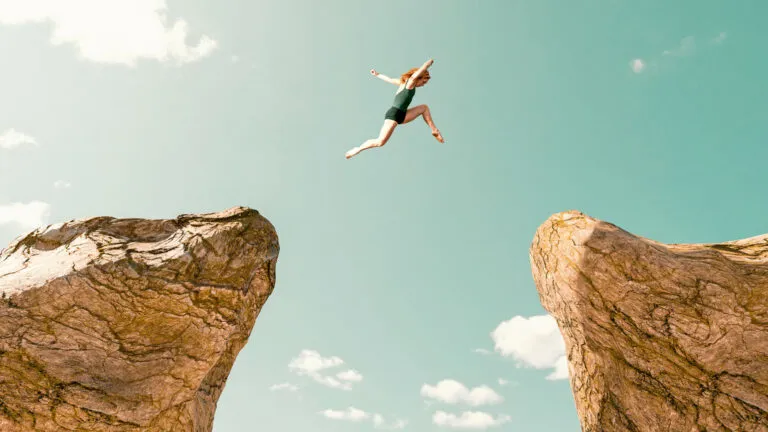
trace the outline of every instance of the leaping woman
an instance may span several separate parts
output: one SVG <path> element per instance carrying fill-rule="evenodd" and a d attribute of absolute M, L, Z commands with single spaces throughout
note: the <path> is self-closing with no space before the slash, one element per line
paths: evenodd
<path fill-rule="evenodd" d="M 349 159 L 364 150 L 385 145 L 388 141 L 397 125 L 407 123 L 422 115 L 424 120 L 431 129 L 433 135 L 440 143 L 444 143 L 444 139 L 434 123 L 428 106 L 424 104 L 408 108 L 415 94 L 416 88 L 424 86 L 431 79 L 428 68 L 435 62 L 431 59 L 418 68 L 413 68 L 401 75 L 399 79 L 390 78 L 372 69 L 370 73 L 384 81 L 398 86 L 392 106 L 386 113 L 384 123 L 377 138 L 367 140 L 361 146 L 353 148 L 346 153 L 346 158 Z"/>

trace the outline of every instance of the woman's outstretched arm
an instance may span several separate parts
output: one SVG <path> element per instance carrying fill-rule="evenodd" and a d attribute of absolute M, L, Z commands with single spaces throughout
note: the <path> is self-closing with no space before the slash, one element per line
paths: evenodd
<path fill-rule="evenodd" d="M 434 63 L 434 59 L 430 59 L 424 63 L 420 68 L 416 70 L 410 78 L 411 83 L 412 82 L 419 78 L 423 73 L 426 70 Z"/>
<path fill-rule="evenodd" d="M 373 69 L 369 72 L 373 75 L 386 82 L 388 82 L 392 84 L 398 85 L 400 84 L 399 80 L 394 79 L 387 76 L 378 72 L 374 69 Z"/>

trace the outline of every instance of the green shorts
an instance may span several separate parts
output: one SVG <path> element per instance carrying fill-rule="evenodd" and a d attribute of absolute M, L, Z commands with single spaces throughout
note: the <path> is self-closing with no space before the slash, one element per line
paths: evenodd
<path fill-rule="evenodd" d="M 404 120 L 406 115 L 406 111 L 404 111 L 398 108 L 393 106 L 388 110 L 385 115 L 385 119 L 393 120 L 400 125 Z"/>

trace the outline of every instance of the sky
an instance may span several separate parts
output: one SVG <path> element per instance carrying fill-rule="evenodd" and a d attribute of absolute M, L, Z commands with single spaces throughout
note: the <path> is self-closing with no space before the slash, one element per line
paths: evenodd
<path fill-rule="evenodd" d="M 264 430 L 328 432 L 390 430 L 578 431 L 579 424 L 569 384 L 563 342 L 553 318 L 542 308 L 531 274 L 528 250 L 536 228 L 554 213 L 574 209 L 618 225 L 638 235 L 667 243 L 709 243 L 768 233 L 763 175 L 768 149 L 766 58 L 765 2 L 584 0 L 579 2 L 508 0 L 328 1 L 72 0 L 0 1 L 0 246 L 40 225 L 95 216 L 169 218 L 182 214 L 218 211 L 241 205 L 257 209 L 275 225 L 281 242 L 276 285 L 230 375 L 218 405 L 213 429 L 217 432 Z M 344 152 L 377 135 L 396 88 L 369 75 L 370 68 L 393 77 L 434 58 L 429 85 L 417 89 L 413 104 L 427 104 L 446 142 L 439 144 L 421 119 L 397 128 L 388 144 L 346 160 Z"/>

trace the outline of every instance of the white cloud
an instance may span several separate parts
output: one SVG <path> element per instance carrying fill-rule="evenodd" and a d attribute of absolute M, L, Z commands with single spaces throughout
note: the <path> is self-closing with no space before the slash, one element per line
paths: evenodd
<path fill-rule="evenodd" d="M 646 66 L 645 62 L 641 59 L 637 58 L 639 59 L 634 59 L 630 62 L 630 66 L 634 73 L 640 73 L 644 70 Z"/>
<path fill-rule="evenodd" d="M 484 355 L 488 355 L 492 353 L 488 350 L 483 348 L 477 348 L 473 350 L 476 353 Z"/>
<path fill-rule="evenodd" d="M 369 419 L 371 416 L 371 414 L 359 409 L 354 407 L 350 407 L 345 410 L 335 410 L 327 409 L 319 413 L 330 419 L 357 422 Z"/>
<path fill-rule="evenodd" d="M 450 404 L 464 404 L 472 406 L 477 406 L 489 404 L 496 404 L 503 401 L 503 397 L 498 394 L 488 386 L 481 386 L 470 389 L 463 384 L 457 381 L 448 379 L 438 382 L 436 386 L 424 384 L 421 389 L 422 396 Z"/>
<path fill-rule="evenodd" d="M 299 356 L 293 359 L 289 364 L 289 369 L 293 370 L 301 374 L 315 373 L 325 369 L 336 367 L 344 363 L 344 361 L 340 358 L 335 356 L 326 358 L 321 356 L 317 351 L 304 349 L 300 352 Z"/>
<path fill-rule="evenodd" d="M 345 381 L 358 382 L 362 380 L 363 376 L 356 370 L 351 369 L 346 371 L 338 373 L 336 376 L 338 378 Z"/>
<path fill-rule="evenodd" d="M 328 387 L 337 389 L 346 390 L 352 390 L 352 385 L 348 382 L 343 382 L 333 377 L 329 376 L 324 376 L 320 374 L 309 374 L 309 376 L 319 383 Z"/>
<path fill-rule="evenodd" d="M 458 415 L 441 411 L 436 411 L 433 416 L 433 423 L 439 426 L 460 429 L 485 429 L 496 426 L 499 426 L 512 420 L 509 416 L 499 416 L 495 418 L 489 413 L 474 411 L 467 411 Z"/>
<path fill-rule="evenodd" d="M 502 378 L 498 378 L 498 384 L 501 386 L 510 386 L 510 385 L 514 386 L 518 384 L 517 382 L 507 380 L 507 379 Z"/>
<path fill-rule="evenodd" d="M 556 380 L 567 379 L 569 378 L 568 361 L 566 356 L 561 356 L 557 361 L 554 367 L 554 371 L 545 378 L 548 380 Z"/>
<path fill-rule="evenodd" d="M 280 383 L 282 384 L 277 384 L 270 386 L 269 390 L 274 391 L 284 391 L 295 392 L 299 389 L 298 386 L 294 385 L 290 383 Z"/>
<path fill-rule="evenodd" d="M 71 183 L 63 180 L 58 180 L 53 183 L 54 188 L 59 189 L 69 188 L 71 187 Z"/>
<path fill-rule="evenodd" d="M 33 201 L 28 203 L 20 203 L 18 202 L 5 205 L 0 205 L 0 225 L 14 223 L 25 229 L 33 229 L 41 227 L 47 224 L 47 219 L 50 213 L 50 204 L 38 201 Z"/>
<path fill-rule="evenodd" d="M 330 419 L 353 422 L 361 422 L 371 420 L 375 427 L 381 429 L 402 429 L 407 425 L 407 421 L 401 419 L 397 419 L 390 424 L 386 422 L 383 415 L 376 413 L 370 413 L 351 406 L 344 410 L 338 410 L 326 409 L 318 413 Z"/>
<path fill-rule="evenodd" d="M 150 59 L 159 61 L 176 60 L 179 64 L 197 61 L 211 53 L 217 46 L 217 42 L 204 34 L 195 45 L 187 45 L 188 25 L 183 19 L 168 23 L 166 0 L 0 0 L 0 24 L 13 25 L 36 23 L 52 24 L 51 44 L 58 45 L 69 43 L 75 45 L 82 57 L 94 62 L 120 64 L 133 66 L 138 59 Z"/>
<path fill-rule="evenodd" d="M 0 148 L 7 149 L 13 149 L 22 145 L 30 144 L 31 145 L 38 145 L 36 139 L 30 136 L 23 133 L 19 132 L 12 128 L 5 131 L 0 137 Z M 1 3 L 4 0 L 0 0 Z"/>
<path fill-rule="evenodd" d="M 240 58 L 238 57 L 240 56 L 234 55 L 231 56 L 231 61 L 232 63 L 236 63 L 239 62 Z"/>
<path fill-rule="evenodd" d="M 352 390 L 352 382 L 358 382 L 362 380 L 363 376 L 355 370 L 351 369 L 337 374 L 336 377 L 321 373 L 328 369 L 335 368 L 345 363 L 341 358 L 334 356 L 325 358 L 316 351 L 312 350 L 302 350 L 298 357 L 294 358 L 289 364 L 289 369 L 298 375 L 308 376 L 317 382 L 328 387 L 345 390 Z"/>
<path fill-rule="evenodd" d="M 556 368 L 555 373 L 550 375 L 551 379 L 567 379 L 567 367 L 565 369 L 566 375 L 562 376 L 563 371 L 562 366 L 563 362 L 567 362 L 565 355 L 565 345 L 555 319 L 550 315 L 541 315 L 528 318 L 516 316 L 509 320 L 503 322 L 490 334 L 495 344 L 495 351 L 505 357 L 511 357 L 517 361 L 518 367 L 532 367 L 538 369 L 545 369 Z"/>

